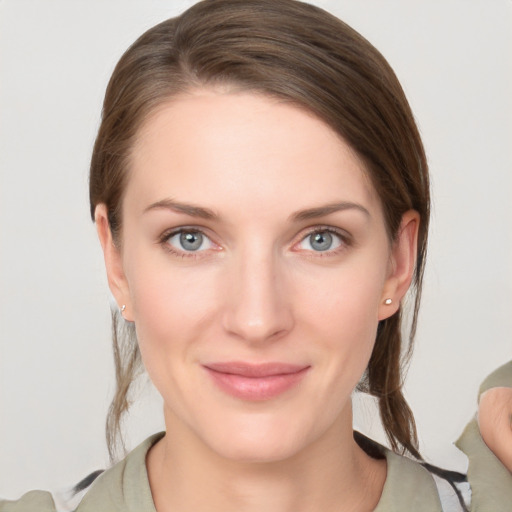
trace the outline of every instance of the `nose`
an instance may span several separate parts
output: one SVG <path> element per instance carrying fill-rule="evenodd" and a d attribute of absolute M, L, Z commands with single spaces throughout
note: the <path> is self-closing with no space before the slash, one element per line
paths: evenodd
<path fill-rule="evenodd" d="M 280 268 L 280 262 L 271 254 L 263 254 L 258 250 L 258 254 L 246 255 L 240 255 L 237 262 L 231 267 L 228 285 L 225 289 L 225 307 L 223 317 L 223 326 L 226 331 L 249 343 L 260 343 L 270 340 L 275 340 L 283 336 L 292 329 L 294 323 L 291 305 L 291 298 L 286 292 L 284 269 Z"/>

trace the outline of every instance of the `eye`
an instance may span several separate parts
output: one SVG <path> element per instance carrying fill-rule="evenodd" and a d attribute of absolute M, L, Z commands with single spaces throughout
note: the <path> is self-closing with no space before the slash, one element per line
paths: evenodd
<path fill-rule="evenodd" d="M 337 252 L 337 250 L 347 245 L 348 245 L 347 236 L 332 228 L 321 228 L 309 233 L 305 238 L 303 238 L 299 244 L 299 248 L 316 252 Z"/>
<path fill-rule="evenodd" d="M 183 229 L 183 228 L 167 234 L 163 237 L 162 241 L 170 251 L 181 256 L 193 256 L 193 254 L 185 254 L 188 253 L 202 252 L 205 250 L 213 248 L 214 244 L 204 233 L 198 230 L 188 229 Z"/>

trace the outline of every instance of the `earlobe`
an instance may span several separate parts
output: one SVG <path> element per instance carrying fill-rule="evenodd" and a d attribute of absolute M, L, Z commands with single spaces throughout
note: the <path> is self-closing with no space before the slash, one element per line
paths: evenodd
<path fill-rule="evenodd" d="M 390 268 L 383 290 L 381 305 L 379 308 L 379 320 L 385 319 L 391 316 L 399 309 L 400 303 L 409 288 L 413 278 L 416 264 L 417 254 L 417 244 L 420 219 L 419 213 L 414 210 L 409 210 L 403 215 L 397 237 L 393 244 L 391 253 Z"/>
<path fill-rule="evenodd" d="M 120 249 L 116 245 L 113 238 L 108 219 L 108 213 L 106 205 L 102 203 L 96 206 L 95 211 L 95 219 L 96 227 L 100 243 L 102 247 L 107 276 L 109 287 L 120 309 L 123 316 L 126 320 L 130 320 L 127 316 L 129 312 L 129 290 L 127 281 L 124 273 Z"/>

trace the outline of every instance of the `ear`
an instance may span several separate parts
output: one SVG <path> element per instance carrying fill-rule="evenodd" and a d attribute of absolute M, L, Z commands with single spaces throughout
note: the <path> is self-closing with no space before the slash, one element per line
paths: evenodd
<path fill-rule="evenodd" d="M 108 219 L 108 211 L 106 205 L 102 203 L 97 205 L 95 209 L 95 222 L 98 235 L 103 251 L 105 265 L 109 287 L 120 309 L 123 305 L 127 307 L 121 312 L 125 320 L 132 321 L 130 317 L 131 311 L 129 288 L 123 269 L 121 253 L 119 249 L 114 242 Z"/>
<path fill-rule="evenodd" d="M 393 242 L 388 273 L 384 286 L 379 309 L 379 320 L 385 319 L 391 316 L 399 309 L 400 303 L 409 288 L 413 278 L 416 263 L 418 234 L 420 219 L 419 213 L 414 210 L 409 210 L 403 215 L 396 240 Z M 392 299 L 390 304 L 385 303 L 388 299 Z"/>

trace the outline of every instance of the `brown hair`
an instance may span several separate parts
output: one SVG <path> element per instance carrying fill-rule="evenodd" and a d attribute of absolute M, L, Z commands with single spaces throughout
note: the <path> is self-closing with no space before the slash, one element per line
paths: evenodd
<path fill-rule="evenodd" d="M 199 86 L 224 84 L 273 96 L 308 110 L 333 128 L 364 160 L 368 173 L 381 200 L 390 241 L 396 236 L 403 213 L 414 208 L 421 216 L 413 290 L 415 297 L 407 349 L 403 349 L 401 331 L 402 311 L 380 322 L 375 345 L 368 367 L 358 388 L 377 397 L 383 425 L 392 448 L 419 457 L 414 419 L 402 393 L 403 364 L 410 356 L 417 320 L 426 251 L 429 216 L 429 188 L 427 164 L 423 146 L 405 95 L 394 73 L 382 55 L 365 39 L 346 24 L 318 7 L 292 0 L 207 0 L 194 5 L 180 16 L 163 22 L 147 31 L 124 54 L 117 65 L 107 88 L 100 127 L 92 157 L 90 176 L 91 216 L 99 203 L 106 203 L 111 229 L 116 243 L 120 243 L 121 203 L 129 169 L 130 151 L 142 123 L 155 108 L 177 94 Z M 107 419 L 107 438 L 112 459 L 120 430 L 121 417 L 128 408 L 129 388 L 141 364 L 133 326 L 127 326 L 128 335 L 120 333 L 116 314 L 113 322 L 117 388 Z"/>

